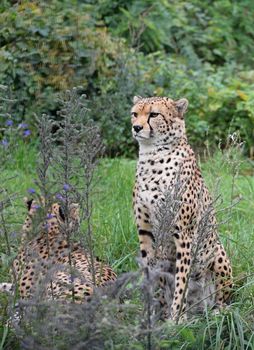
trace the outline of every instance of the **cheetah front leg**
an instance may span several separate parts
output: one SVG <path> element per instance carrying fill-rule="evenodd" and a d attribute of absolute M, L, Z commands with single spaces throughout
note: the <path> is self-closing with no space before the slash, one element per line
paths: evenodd
<path fill-rule="evenodd" d="M 142 202 L 143 198 L 146 202 L 147 193 L 143 192 L 142 191 L 143 197 L 137 194 L 137 189 L 135 186 L 133 193 L 133 203 L 134 211 L 136 222 L 138 233 L 140 247 L 140 251 L 144 268 L 154 259 L 154 241 L 155 241 L 153 233 L 152 234 L 151 214 L 146 205 Z"/>
<path fill-rule="evenodd" d="M 177 234 L 175 238 L 176 252 L 176 263 L 175 284 L 175 288 L 172 306 L 171 309 L 171 315 L 172 319 L 177 321 L 180 319 L 182 320 L 186 318 L 185 314 L 183 314 L 186 308 L 186 302 L 188 290 L 188 279 L 190 271 L 191 263 L 191 240 L 187 237 L 181 237 Z"/>
<path fill-rule="evenodd" d="M 141 255 L 144 266 L 146 266 L 150 263 L 151 263 L 154 257 L 154 237 L 152 231 L 152 226 L 148 224 L 139 222 L 141 223 L 138 223 L 138 231 Z"/>

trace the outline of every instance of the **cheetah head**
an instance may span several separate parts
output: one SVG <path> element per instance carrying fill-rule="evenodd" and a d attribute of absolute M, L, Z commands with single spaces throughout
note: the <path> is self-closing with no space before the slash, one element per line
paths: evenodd
<path fill-rule="evenodd" d="M 65 211 L 63 207 L 57 203 L 53 203 L 49 211 L 49 217 L 52 216 L 57 218 L 57 220 L 60 224 L 65 222 L 66 220 L 66 216 Z M 79 224 L 80 220 L 79 209 L 79 204 L 75 203 L 71 203 L 69 206 L 68 213 L 69 211 L 69 223 L 71 226 Z"/>
<path fill-rule="evenodd" d="M 167 144 L 178 138 L 180 138 L 185 135 L 185 125 L 183 116 L 187 109 L 188 105 L 188 100 L 184 98 L 175 101 L 166 97 L 158 97 L 144 98 L 135 96 L 133 100 L 134 105 L 131 110 L 132 135 L 141 144 Z"/>
<path fill-rule="evenodd" d="M 40 197 L 39 201 L 35 199 L 29 199 L 25 197 L 24 200 L 28 210 L 28 215 L 25 221 L 23 228 L 27 231 L 32 228 L 32 220 L 37 214 L 42 217 L 43 211 L 43 207 L 45 207 L 45 201 L 43 197 Z M 53 203 L 50 207 L 47 213 L 47 218 L 46 216 L 47 221 L 51 221 L 57 219 L 58 224 L 62 224 L 66 222 L 66 217 L 64 207 L 58 203 Z M 79 209 L 79 205 L 76 203 L 71 203 L 68 209 L 69 221 L 69 225 L 74 226 L 78 225 L 80 221 Z"/>

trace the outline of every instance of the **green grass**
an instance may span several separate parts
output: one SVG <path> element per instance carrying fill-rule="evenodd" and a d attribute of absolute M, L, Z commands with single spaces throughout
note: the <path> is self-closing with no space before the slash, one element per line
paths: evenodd
<path fill-rule="evenodd" d="M 254 349 L 254 275 L 254 176 L 253 163 L 234 154 L 228 157 L 218 152 L 217 154 L 201 164 L 202 172 L 211 191 L 215 195 L 219 193 L 218 210 L 231 206 L 234 201 L 240 199 L 238 204 L 224 211 L 219 211 L 218 216 L 219 221 L 225 221 L 220 227 L 220 235 L 232 261 L 234 276 L 237 288 L 231 308 L 217 317 L 208 316 L 187 324 L 184 328 L 176 328 L 172 334 L 172 327 L 166 323 L 162 328 L 164 339 L 159 342 L 158 348 L 173 349 Z M 99 180 L 95 185 L 93 197 L 93 224 L 95 251 L 98 256 L 112 265 L 119 274 L 137 269 L 138 239 L 132 213 L 132 191 L 135 175 L 135 160 L 120 159 L 103 159 L 98 169 Z M 23 197 L 27 195 L 27 189 L 34 186 L 36 153 L 34 149 L 28 153 L 28 148 L 26 153 L 22 149 L 16 156 L 17 162 L 12 162 L 11 166 L 5 169 L 1 174 L 2 186 L 11 193 L 17 193 L 17 197 L 12 203 L 11 209 L 8 215 L 8 231 L 18 233 L 24 220 L 26 209 L 22 201 Z M 0 240 L 1 253 L 4 258 L 0 274 L 0 281 L 9 281 L 8 265 L 9 261 L 6 257 L 6 243 L 1 235 Z M 19 235 L 10 235 L 9 239 L 15 251 L 18 245 Z M 8 299 L 3 298 L 1 302 L 4 308 Z M 7 181 L 3 182 L 5 178 L 11 178 Z M 143 348 L 136 344 L 137 348 Z"/>
<path fill-rule="evenodd" d="M 135 261 L 138 249 L 138 241 L 132 213 L 132 190 L 135 172 L 135 161 L 120 159 L 106 159 L 101 162 L 99 169 L 100 180 L 97 191 L 93 199 L 94 214 L 93 218 L 96 247 L 97 252 L 103 256 L 107 256 L 110 260 L 112 264 L 118 271 L 126 272 L 137 267 Z"/>

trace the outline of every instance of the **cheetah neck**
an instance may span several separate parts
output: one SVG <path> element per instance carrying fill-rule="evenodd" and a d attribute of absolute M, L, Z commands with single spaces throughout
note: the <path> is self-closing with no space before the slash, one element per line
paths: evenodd
<path fill-rule="evenodd" d="M 148 158 L 155 157 L 162 157 L 165 153 L 169 154 L 173 152 L 177 147 L 182 146 L 188 144 L 187 142 L 187 138 L 185 137 L 181 137 L 183 138 L 175 139 L 174 141 L 165 143 L 160 142 L 156 143 L 150 143 L 150 144 L 142 142 L 139 143 L 139 161 L 144 161 Z"/>

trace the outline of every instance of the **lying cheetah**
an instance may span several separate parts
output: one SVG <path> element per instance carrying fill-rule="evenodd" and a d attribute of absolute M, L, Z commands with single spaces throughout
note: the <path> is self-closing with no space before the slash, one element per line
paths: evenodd
<path fill-rule="evenodd" d="M 103 264 L 96 259 L 92 265 L 90 255 L 77 243 L 69 244 L 63 229 L 65 223 L 65 219 L 61 205 L 54 203 L 48 213 L 46 221 L 40 229 L 41 231 L 34 239 L 23 245 L 13 264 L 14 271 L 18 282 L 19 291 L 21 298 L 28 298 L 45 286 L 47 287 L 45 293 L 47 298 L 70 299 L 79 302 L 89 298 L 92 294 L 95 286 L 104 286 L 107 282 L 116 280 L 116 275 L 110 267 Z M 28 215 L 23 226 L 23 233 L 22 237 L 24 242 L 30 231 L 34 229 L 33 224 L 33 220 L 39 205 L 33 200 L 27 200 Z M 79 223 L 79 213 L 77 204 L 70 205 L 70 227 Z"/>
<path fill-rule="evenodd" d="M 133 195 L 135 217 L 138 230 L 141 254 L 144 264 L 152 265 L 156 258 L 155 247 L 157 238 L 153 233 L 156 222 L 156 209 L 165 199 L 165 193 L 173 191 L 177 182 L 182 184 L 180 204 L 176 214 L 175 225 L 170 228 L 171 236 L 171 245 L 164 258 L 175 262 L 175 286 L 172 306 L 169 310 L 166 300 L 162 297 L 160 301 L 168 316 L 175 320 L 179 319 L 180 313 L 185 311 L 187 298 L 183 296 L 185 289 L 187 294 L 187 283 L 193 259 L 193 253 L 201 234 L 199 227 L 203 217 L 208 216 L 208 225 L 212 228 L 201 241 L 196 252 L 196 260 L 200 263 L 196 268 L 201 275 L 212 271 L 216 284 L 216 304 L 220 307 L 228 300 L 232 283 L 232 271 L 229 260 L 217 234 L 216 220 L 212 204 L 212 200 L 199 169 L 193 151 L 188 143 L 185 130 L 184 114 L 188 106 L 188 102 L 185 98 L 175 101 L 169 98 L 154 97 L 150 98 L 134 97 L 134 105 L 131 111 L 132 132 L 133 136 L 139 143 L 139 157 L 136 174 L 136 180 Z"/>

